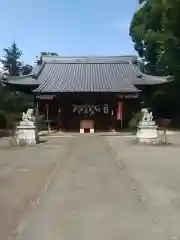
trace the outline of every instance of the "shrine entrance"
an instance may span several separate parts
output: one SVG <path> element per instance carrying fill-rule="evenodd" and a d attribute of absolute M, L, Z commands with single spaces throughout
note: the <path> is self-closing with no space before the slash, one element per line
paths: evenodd
<path fill-rule="evenodd" d="M 48 95 L 37 98 L 37 102 L 38 110 L 39 114 L 44 115 L 46 125 L 51 125 L 51 129 L 56 129 L 62 131 L 78 132 L 83 131 L 93 132 L 102 131 L 120 130 L 127 127 L 128 123 L 132 116 L 132 111 L 137 112 L 137 108 L 139 104 L 139 100 L 137 99 L 126 97 L 126 95 L 119 95 L 112 93 L 66 93 L 54 95 L 48 98 Z M 122 121 L 120 117 L 123 117 Z"/>
<path fill-rule="evenodd" d="M 90 121 L 86 124 L 92 124 L 94 131 L 107 131 L 111 128 L 112 122 L 112 115 L 114 114 L 117 107 L 117 100 L 115 94 L 111 95 L 103 93 L 68 93 L 65 95 L 61 95 L 56 99 L 57 105 L 59 104 L 61 108 L 61 114 L 62 128 L 66 131 L 73 131 L 80 132 L 81 126 L 87 123 L 83 121 Z M 92 129 L 91 127 L 87 129 Z"/>
<path fill-rule="evenodd" d="M 89 133 L 91 131 L 98 131 L 96 130 L 102 131 L 106 131 L 110 129 L 112 124 L 112 110 L 108 104 L 99 104 L 95 105 L 91 104 L 73 104 L 63 109 L 62 107 L 63 127 L 66 130 L 80 131 L 80 129 L 85 129 L 85 130 L 89 129 Z"/>

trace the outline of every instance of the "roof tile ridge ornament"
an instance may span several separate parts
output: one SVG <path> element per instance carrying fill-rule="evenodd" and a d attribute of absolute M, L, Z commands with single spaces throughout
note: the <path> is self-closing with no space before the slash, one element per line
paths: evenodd
<path fill-rule="evenodd" d="M 163 75 L 165 76 L 161 76 L 145 73 L 141 72 L 143 73 L 141 73 L 142 77 L 150 77 L 158 79 L 162 81 L 162 83 L 170 82 L 173 81 L 173 76 L 167 75 L 168 76 Z"/>
<path fill-rule="evenodd" d="M 31 74 L 30 72 L 32 78 L 33 78 L 37 80 L 43 69 L 46 63 L 43 59 L 41 63 L 39 66 L 36 62 L 36 67 L 34 71 L 32 70 Z"/>
<path fill-rule="evenodd" d="M 154 77 L 161 78 L 162 79 L 166 79 L 172 77 L 170 76 L 160 76 L 146 73 L 141 71 L 139 66 L 140 60 L 139 62 L 137 58 L 138 69 L 139 75 L 138 77 L 141 78 L 145 76 Z M 135 67 L 134 69 L 134 64 L 132 63 L 133 69 L 136 71 Z"/>
<path fill-rule="evenodd" d="M 137 77 L 140 78 L 150 77 L 160 79 L 158 80 L 162 80 L 162 83 L 165 82 L 173 81 L 173 77 L 171 76 L 161 76 L 149 74 L 146 73 L 141 71 L 139 65 L 139 63 L 141 62 L 137 61 L 138 66 L 138 73 L 139 73 Z M 136 73 L 137 71 L 134 67 L 134 64 L 131 62 L 132 65 L 134 70 L 135 70 Z"/>
<path fill-rule="evenodd" d="M 134 63 L 130 60 L 129 61 L 130 66 L 131 64 L 133 71 L 134 69 L 135 74 L 137 77 L 138 78 L 142 78 L 143 76 L 143 75 L 139 68 L 139 63 L 137 57 L 136 60 L 136 64 L 138 65 L 138 69 L 135 69 L 134 64 L 135 64 L 135 60 Z"/>

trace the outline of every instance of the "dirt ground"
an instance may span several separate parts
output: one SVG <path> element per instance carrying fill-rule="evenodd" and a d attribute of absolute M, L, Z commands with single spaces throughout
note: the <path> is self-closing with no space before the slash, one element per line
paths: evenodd
<path fill-rule="evenodd" d="M 65 140 L 61 141 L 61 139 L 53 139 L 45 143 L 42 143 L 36 146 L 30 147 L 9 147 L 9 138 L 0 139 L 0 240 L 11 239 L 11 235 L 12 237 L 16 228 L 17 228 L 21 218 L 25 215 L 31 206 L 35 204 L 40 194 L 42 194 L 44 186 L 53 173 L 56 169 L 58 164 L 63 161 L 67 151 L 66 142 Z"/>
<path fill-rule="evenodd" d="M 116 161 L 132 186 L 132 188 L 144 207 L 145 210 L 157 227 L 162 230 L 165 239 L 174 239 L 179 240 L 180 238 L 180 187 L 180 133 L 176 132 L 176 133 L 168 135 L 168 145 L 160 146 L 156 146 L 140 145 L 136 144 L 132 138 L 111 137 L 107 137 L 107 140 L 111 147 L 116 157 Z"/>
<path fill-rule="evenodd" d="M 147 235 L 147 239 L 180 239 L 180 232 L 179 227 L 180 217 L 180 133 L 168 135 L 169 146 L 149 146 L 136 144 L 133 137 L 119 136 L 104 136 L 84 137 L 77 135 L 73 137 L 62 137 L 55 136 L 36 146 L 30 147 L 10 147 L 8 138 L 0 139 L 0 240 L 16 239 L 17 228 L 21 233 L 20 227 L 23 219 L 37 206 L 41 212 L 33 217 L 35 224 L 29 225 L 27 232 L 22 239 L 36 239 L 37 235 L 43 237 L 39 239 L 59 239 L 63 236 L 67 239 L 79 239 L 77 229 L 82 232 L 83 239 L 120 239 L 120 235 L 125 239 L 143 239 Z M 53 237 L 49 235 L 54 227 L 57 235 Z M 43 222 L 48 225 L 39 232 Z M 132 217 L 138 220 L 132 224 Z M 62 229 L 57 223 L 62 223 Z M 58 208 L 59 214 L 55 216 Z M 39 203 L 44 197 L 44 202 Z M 50 189 L 47 195 L 46 189 Z M 70 223 L 71 229 L 67 228 Z M 105 234 L 106 229 L 109 235 Z M 74 208 L 77 203 L 77 209 Z M 89 235 L 85 236 L 88 231 Z M 47 215 L 49 220 L 47 223 Z"/>

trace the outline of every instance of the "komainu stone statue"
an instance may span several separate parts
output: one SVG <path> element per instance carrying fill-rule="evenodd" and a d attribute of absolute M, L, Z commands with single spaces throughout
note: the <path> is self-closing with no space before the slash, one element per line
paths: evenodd
<path fill-rule="evenodd" d="M 145 108 L 141 110 L 142 115 L 142 119 L 139 123 L 136 137 L 137 137 L 138 142 L 142 143 L 155 144 L 157 143 L 157 136 L 158 138 L 157 130 L 157 126 L 155 125 L 155 121 L 153 121 L 153 116 L 151 111 L 150 114 L 147 108 Z"/>
<path fill-rule="evenodd" d="M 22 121 L 25 122 L 33 122 L 34 124 L 35 120 L 35 116 L 33 115 L 34 111 L 33 109 L 28 109 L 26 113 L 24 112 L 23 111 Z"/>
<path fill-rule="evenodd" d="M 152 122 L 153 118 L 152 113 L 151 111 L 150 114 L 147 108 L 145 108 L 141 110 L 142 114 L 143 114 L 142 121 L 145 122 Z"/>
<path fill-rule="evenodd" d="M 34 110 L 32 109 L 28 109 L 26 113 L 24 112 L 23 111 L 22 117 L 22 121 L 19 122 L 21 123 L 17 126 L 15 135 L 16 145 L 33 145 L 37 144 L 38 140 L 38 134 L 35 123 L 35 119 L 34 114 L 33 116 Z"/>

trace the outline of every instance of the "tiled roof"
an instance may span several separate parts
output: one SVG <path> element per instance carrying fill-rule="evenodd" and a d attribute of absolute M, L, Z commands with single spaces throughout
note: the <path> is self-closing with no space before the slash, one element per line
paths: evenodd
<path fill-rule="evenodd" d="M 141 85 L 151 85 L 160 84 L 167 83 L 167 78 L 165 77 L 156 76 L 152 76 L 144 74 L 142 74 L 142 81 Z"/>
<path fill-rule="evenodd" d="M 140 85 L 152 85 L 166 83 L 168 78 L 169 77 L 154 76 L 148 75 L 140 72 L 138 64 L 132 64 L 132 68 L 133 67 L 136 74 L 137 77 L 138 75 L 138 78 L 134 79 L 133 80 L 133 84 L 137 86 Z"/>
<path fill-rule="evenodd" d="M 137 62 L 137 56 L 101 56 L 77 57 L 47 56 L 43 57 L 41 65 L 34 68 L 32 74 L 25 76 L 10 78 L 5 82 L 11 84 L 31 86 L 32 85 L 37 85 L 37 88 L 33 91 L 41 93 L 72 92 L 138 92 L 137 87 L 141 85 L 148 85 L 159 84 L 167 82 L 167 79 L 162 77 L 156 77 L 143 74 L 140 71 Z"/>
<path fill-rule="evenodd" d="M 135 92 L 139 91 L 131 84 L 132 78 L 136 78 L 134 71 L 130 71 L 129 63 L 91 63 L 46 63 L 41 73 L 38 78 L 39 82 L 44 82 L 34 91 L 41 92 L 77 92 Z"/>
<path fill-rule="evenodd" d="M 34 79 L 30 73 L 29 75 L 17 76 L 11 76 L 6 80 L 2 81 L 6 84 L 11 84 L 15 85 L 13 84 L 20 85 L 38 85 L 40 84 L 39 81 L 38 82 L 35 78 Z"/>

